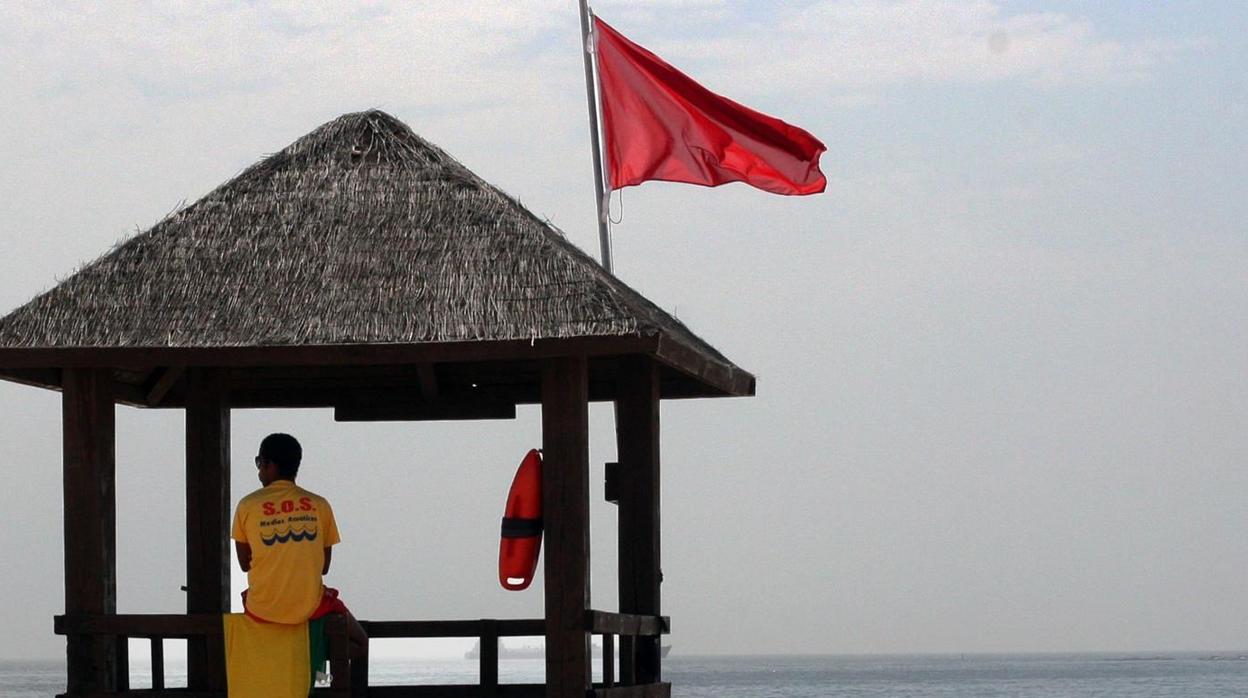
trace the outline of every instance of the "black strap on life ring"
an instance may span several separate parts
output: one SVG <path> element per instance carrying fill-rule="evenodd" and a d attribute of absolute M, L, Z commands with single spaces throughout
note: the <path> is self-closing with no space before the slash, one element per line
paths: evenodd
<path fill-rule="evenodd" d="M 535 519 L 525 518 L 513 518 L 505 517 L 502 519 L 501 534 L 503 538 L 521 538 L 541 535 L 543 530 L 543 520 L 539 518 Z"/>

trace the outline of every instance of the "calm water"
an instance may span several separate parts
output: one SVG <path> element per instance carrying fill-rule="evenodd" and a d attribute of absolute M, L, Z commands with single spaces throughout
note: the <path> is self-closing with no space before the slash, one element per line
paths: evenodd
<path fill-rule="evenodd" d="M 1210 659 L 1207 653 L 1168 655 L 1055 655 L 820 657 L 669 657 L 664 664 L 665 678 L 673 683 L 673 695 L 688 698 L 821 698 L 829 697 L 970 698 L 1005 696 L 1013 698 L 1211 698 L 1248 696 L 1248 660 Z M 370 678 L 375 685 L 407 683 L 468 683 L 477 680 L 475 660 L 374 659 Z M 0 662 L 0 696 L 15 698 L 48 697 L 64 690 L 62 662 Z M 509 682 L 539 682 L 543 673 L 541 660 L 502 660 L 499 679 Z M 182 666 L 170 661 L 166 685 L 185 685 Z M 148 685 L 147 668 L 135 666 L 133 687 Z"/>

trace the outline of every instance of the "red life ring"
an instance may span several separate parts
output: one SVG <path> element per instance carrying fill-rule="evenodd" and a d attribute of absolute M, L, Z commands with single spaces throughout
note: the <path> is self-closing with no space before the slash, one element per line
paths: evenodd
<path fill-rule="evenodd" d="M 522 590 L 527 588 L 533 580 L 540 552 L 542 533 L 541 467 L 542 463 L 540 451 L 534 449 L 529 451 L 518 468 L 508 495 L 502 524 L 499 554 L 499 581 L 506 590 Z"/>

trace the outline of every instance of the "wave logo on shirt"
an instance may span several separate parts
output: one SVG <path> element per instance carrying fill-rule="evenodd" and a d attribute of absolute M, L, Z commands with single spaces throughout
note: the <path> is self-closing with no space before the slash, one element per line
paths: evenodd
<path fill-rule="evenodd" d="M 265 546 L 272 546 L 276 544 L 283 544 L 289 542 L 316 541 L 318 533 L 316 529 L 302 530 L 291 529 L 284 533 L 279 533 L 275 531 L 271 537 L 267 537 L 262 534 L 261 539 Z"/>

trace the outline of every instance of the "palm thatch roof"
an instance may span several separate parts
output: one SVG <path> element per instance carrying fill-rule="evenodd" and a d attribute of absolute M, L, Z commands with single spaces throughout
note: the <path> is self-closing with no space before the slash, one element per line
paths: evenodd
<path fill-rule="evenodd" d="M 58 366 L 105 356 L 115 364 L 178 363 L 179 352 L 218 350 L 218 358 L 247 348 L 443 347 L 443 356 L 454 356 L 454 348 L 485 343 L 519 348 L 578 340 L 595 340 L 600 354 L 617 339 L 621 350 L 640 347 L 697 380 L 715 376 L 716 392 L 752 394 L 754 380 L 678 321 L 610 274 L 545 221 L 383 112 L 369 111 L 340 116 L 251 167 L 195 202 L 128 240 L 0 320 L 0 367 Z"/>

